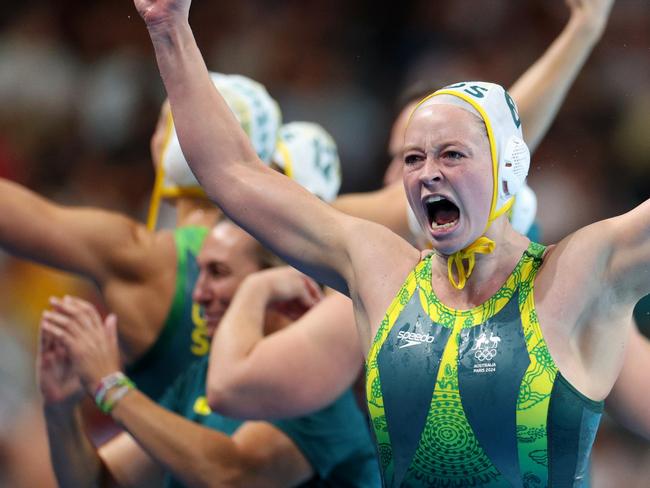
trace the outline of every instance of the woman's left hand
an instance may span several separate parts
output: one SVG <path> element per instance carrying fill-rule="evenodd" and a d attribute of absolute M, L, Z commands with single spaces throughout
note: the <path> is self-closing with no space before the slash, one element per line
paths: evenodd
<path fill-rule="evenodd" d="M 61 340 L 67 350 L 73 369 L 77 373 L 86 392 L 93 395 L 102 378 L 109 374 L 121 370 L 116 328 L 117 318 L 113 313 L 103 320 L 93 305 L 79 298 L 67 296 L 62 299 L 51 297 L 50 302 L 53 310 L 43 312 L 42 326 Z"/>

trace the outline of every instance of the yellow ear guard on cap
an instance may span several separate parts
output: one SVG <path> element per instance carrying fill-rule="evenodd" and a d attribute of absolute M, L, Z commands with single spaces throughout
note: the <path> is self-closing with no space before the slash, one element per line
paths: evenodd
<path fill-rule="evenodd" d="M 147 226 L 149 230 L 154 230 L 156 225 L 160 207 L 160 203 L 163 198 L 173 198 L 186 197 L 207 198 L 205 192 L 198 184 L 198 182 L 194 185 L 190 184 L 186 186 L 170 183 L 166 170 L 165 162 L 169 160 L 168 156 L 170 151 L 170 146 L 178 145 L 178 140 L 175 133 L 171 110 L 167 115 L 165 133 L 163 145 L 161 153 L 161 160 L 156 165 L 156 175 L 150 203 L 147 221 Z M 187 165 L 181 153 L 181 158 L 185 166 Z M 180 152 L 180 145 L 177 150 Z M 188 165 L 187 171 L 190 172 Z"/>
<path fill-rule="evenodd" d="M 226 75 L 218 73 L 210 73 L 213 82 L 248 136 L 258 156 L 264 163 L 269 164 L 274 150 L 281 121 L 281 115 L 278 104 L 268 93 L 262 85 L 241 75 Z M 148 229 L 153 230 L 156 226 L 161 199 L 165 198 L 170 199 L 184 197 L 207 198 L 205 193 L 194 176 L 182 152 L 174 126 L 171 111 L 168 116 L 161 160 L 156 166 L 156 177 L 147 221 Z"/>
<path fill-rule="evenodd" d="M 422 99 L 416 106 L 411 115 L 428 101 L 438 96 L 449 95 L 463 101 L 479 114 L 485 124 L 489 142 L 493 169 L 493 192 L 488 220 L 483 235 L 487 231 L 492 222 L 509 210 L 513 203 L 513 197 L 524 185 L 530 163 L 530 154 L 522 136 L 520 119 L 513 99 L 500 85 L 483 82 L 463 82 L 445 87 Z M 485 236 L 481 236 L 475 242 L 448 257 L 448 274 L 451 284 L 458 289 L 463 289 L 474 267 L 476 254 L 487 254 L 493 252 L 496 243 Z M 454 279 L 454 267 L 459 280 Z"/>

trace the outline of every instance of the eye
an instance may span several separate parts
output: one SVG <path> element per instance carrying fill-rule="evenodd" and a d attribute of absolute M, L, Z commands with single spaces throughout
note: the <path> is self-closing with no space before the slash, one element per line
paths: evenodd
<path fill-rule="evenodd" d="M 404 156 L 404 161 L 406 165 L 412 165 L 422 160 L 423 159 L 421 155 L 413 154 L 408 154 Z"/>
<path fill-rule="evenodd" d="M 226 276 L 229 274 L 229 270 L 224 266 L 218 263 L 210 263 L 207 268 L 208 273 L 212 277 L 221 277 Z"/>
<path fill-rule="evenodd" d="M 459 160 L 465 158 L 464 154 L 460 152 L 452 150 L 447 150 L 449 151 L 445 151 L 442 155 L 442 157 L 446 159 Z"/>

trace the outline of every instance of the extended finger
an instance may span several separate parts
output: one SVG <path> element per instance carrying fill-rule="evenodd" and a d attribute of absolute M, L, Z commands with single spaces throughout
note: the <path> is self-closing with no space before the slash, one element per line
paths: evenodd
<path fill-rule="evenodd" d="M 73 305 L 77 310 L 79 315 L 86 321 L 87 325 L 91 325 L 95 327 L 99 327 L 102 323 L 101 318 L 96 308 L 89 302 L 80 298 L 67 295 L 64 297 L 64 301 Z"/>
<path fill-rule="evenodd" d="M 70 340 L 71 336 L 70 332 L 64 327 L 54 321 L 44 317 L 41 323 L 41 329 L 43 333 L 51 336 L 52 345 L 55 350 L 57 343 L 67 343 L 68 340 Z"/>
<path fill-rule="evenodd" d="M 305 275 L 303 278 L 304 280 L 307 292 L 314 301 L 313 304 L 323 298 L 323 294 L 320 288 L 315 281 Z"/>
<path fill-rule="evenodd" d="M 55 311 L 45 310 L 42 315 L 42 321 L 46 322 L 55 327 L 61 329 L 65 331 L 69 334 L 75 335 L 78 331 L 79 327 L 71 317 L 65 314 Z"/>
<path fill-rule="evenodd" d="M 67 316 L 72 322 L 76 322 L 78 326 L 87 329 L 93 326 L 92 319 L 80 305 L 76 300 L 69 296 L 65 296 L 63 299 L 51 298 L 50 302 L 54 310 L 59 314 Z"/>
<path fill-rule="evenodd" d="M 44 318 L 42 316 L 41 321 L 39 325 L 39 353 L 43 353 L 52 349 L 54 344 L 53 341 L 53 336 L 48 330 L 43 327 Z"/>
<path fill-rule="evenodd" d="M 109 337 L 112 341 L 117 341 L 117 317 L 114 313 L 110 313 L 105 319 L 104 324 L 106 330 Z"/>
<path fill-rule="evenodd" d="M 298 297 L 300 304 L 304 307 L 308 309 L 315 305 L 319 301 L 319 297 L 314 295 L 312 292 L 307 289 L 305 289 L 303 293 Z"/>

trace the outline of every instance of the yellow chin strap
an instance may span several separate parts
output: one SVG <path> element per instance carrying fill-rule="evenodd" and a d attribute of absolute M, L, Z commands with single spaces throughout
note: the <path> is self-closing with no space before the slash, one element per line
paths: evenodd
<path fill-rule="evenodd" d="M 460 250 L 448 257 L 447 265 L 448 269 L 448 277 L 451 284 L 457 289 L 461 290 L 465 287 L 467 280 L 470 276 L 474 268 L 476 259 L 476 254 L 488 254 L 493 252 L 495 248 L 495 242 L 483 235 L 473 243 L 464 249 Z M 453 270 L 455 266 L 458 277 L 458 281 L 455 280 Z"/>
<path fill-rule="evenodd" d="M 173 118 L 170 111 L 167 118 L 165 133 L 160 160 L 156 166 L 156 172 L 154 186 L 151 198 L 147 220 L 147 227 L 150 231 L 154 231 L 157 223 L 161 200 L 164 198 L 179 198 L 184 197 L 201 198 L 208 199 L 205 191 L 200 187 L 165 187 L 165 171 L 163 163 L 172 139 L 173 129 Z"/>
<path fill-rule="evenodd" d="M 167 116 L 164 140 L 161 152 L 160 161 L 156 161 L 156 175 L 150 203 L 147 221 L 147 228 L 151 231 L 155 230 L 157 220 L 161 201 L 165 175 L 164 172 L 163 162 L 170 143 L 172 138 L 173 128 L 173 118 L 170 110 Z"/>
<path fill-rule="evenodd" d="M 496 246 L 494 241 L 485 236 L 481 236 L 471 244 L 465 248 L 450 255 L 447 262 L 448 266 L 448 278 L 450 282 L 456 289 L 461 290 L 464 288 L 474 268 L 476 259 L 476 254 L 489 254 L 493 252 Z M 493 217 L 488 220 L 486 231 L 494 220 L 511 209 L 514 199 L 510 199 Z M 459 280 L 457 282 L 454 278 L 454 266 Z"/>

